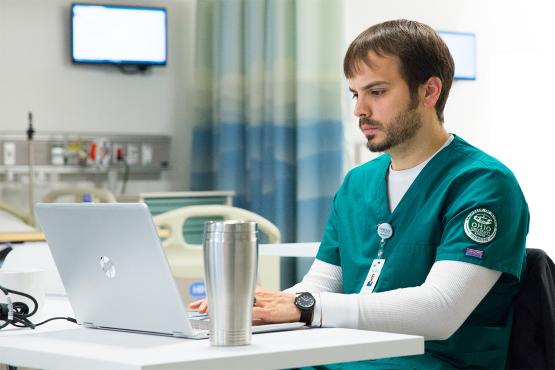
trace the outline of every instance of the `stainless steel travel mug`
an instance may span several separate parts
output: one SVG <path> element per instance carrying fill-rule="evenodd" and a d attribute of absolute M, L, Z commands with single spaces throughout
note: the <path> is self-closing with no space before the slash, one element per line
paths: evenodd
<path fill-rule="evenodd" d="M 251 344 L 252 309 L 253 305 L 257 268 L 258 256 L 257 223 L 249 221 L 228 221 L 209 221 L 205 223 L 203 242 L 204 256 L 205 280 L 209 307 L 210 331 L 209 336 L 211 344 L 217 346 L 233 346 Z"/>

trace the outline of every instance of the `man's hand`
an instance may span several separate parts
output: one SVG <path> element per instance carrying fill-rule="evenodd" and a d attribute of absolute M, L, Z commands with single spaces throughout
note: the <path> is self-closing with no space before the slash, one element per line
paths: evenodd
<path fill-rule="evenodd" d="M 263 321 L 266 323 L 272 323 L 295 322 L 300 320 L 300 310 L 294 305 L 295 294 L 286 293 L 264 289 L 257 287 L 255 295 L 255 305 L 253 308 L 253 319 L 258 319 Z M 202 315 L 208 312 L 208 300 L 205 298 L 193 302 L 189 304 L 189 308 L 196 311 Z"/>
<path fill-rule="evenodd" d="M 300 310 L 295 306 L 294 302 L 296 297 L 295 294 L 273 291 L 260 288 L 257 288 L 255 296 L 256 300 L 255 306 L 253 309 L 253 319 L 260 319 L 267 323 L 272 323 L 295 322 L 300 320 Z"/>
<path fill-rule="evenodd" d="M 193 302 L 189 304 L 189 308 L 193 310 L 197 310 L 198 313 L 202 314 L 206 314 L 208 311 L 208 302 L 206 298 L 205 298 Z"/>

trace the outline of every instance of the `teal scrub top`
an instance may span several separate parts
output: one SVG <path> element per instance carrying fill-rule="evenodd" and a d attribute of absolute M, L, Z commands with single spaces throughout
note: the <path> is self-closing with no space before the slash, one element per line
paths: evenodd
<path fill-rule="evenodd" d="M 317 259 L 342 267 L 344 294 L 359 294 L 373 260 L 377 255 L 380 243 L 376 228 L 379 223 L 390 223 L 394 233 L 384 246 L 383 253 L 386 262 L 373 292 L 380 292 L 401 288 L 421 286 L 435 261 L 452 260 L 467 262 L 502 272 L 500 279 L 464 323 L 449 339 L 441 341 L 426 341 L 426 355 L 336 365 L 331 367 L 344 369 L 407 368 L 504 368 L 511 326 L 511 305 L 525 262 L 525 242 L 529 224 L 528 207 L 522 192 L 512 172 L 497 160 L 455 136 L 453 142 L 435 155 L 418 175 L 393 212 L 389 211 L 387 193 L 387 175 L 390 164 L 390 156 L 385 154 L 349 172 L 334 198 Z"/>

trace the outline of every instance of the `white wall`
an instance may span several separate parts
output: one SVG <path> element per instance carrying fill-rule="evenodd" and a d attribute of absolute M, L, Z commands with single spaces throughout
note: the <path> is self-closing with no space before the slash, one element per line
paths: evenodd
<path fill-rule="evenodd" d="M 555 47 L 553 40 L 553 18 L 555 7 L 552 2 L 533 0 L 523 2 L 496 0 L 481 1 L 477 0 L 452 1 L 432 0 L 349 0 L 346 4 L 346 29 L 345 50 L 353 38 L 372 24 L 391 19 L 406 18 L 423 22 L 438 30 L 469 32 L 477 33 L 477 81 L 455 81 L 445 110 L 446 128 L 504 162 L 516 175 L 528 201 L 531 214 L 531 223 L 527 246 L 546 250 L 551 256 L 555 258 L 555 241 L 550 229 L 554 220 L 555 198 L 551 189 L 553 157 L 551 146 L 555 128 L 552 110 L 553 99 Z M 364 142 L 362 135 L 358 132 L 356 120 L 348 118 L 346 137 L 348 144 Z"/>
<path fill-rule="evenodd" d="M 194 54 L 195 0 L 117 0 L 117 4 L 160 6 L 166 7 L 168 11 L 168 65 L 164 67 L 155 67 L 143 75 L 123 75 L 115 67 L 84 65 L 72 65 L 70 55 L 70 0 L 0 0 L 0 131 L 25 132 L 27 124 L 27 111 L 34 111 L 36 133 L 52 132 L 154 134 L 171 135 L 172 145 L 169 174 L 156 182 L 143 181 L 128 184 L 129 192 L 164 190 L 187 190 L 190 183 L 188 167 L 190 162 L 190 129 L 192 120 L 191 87 Z"/>

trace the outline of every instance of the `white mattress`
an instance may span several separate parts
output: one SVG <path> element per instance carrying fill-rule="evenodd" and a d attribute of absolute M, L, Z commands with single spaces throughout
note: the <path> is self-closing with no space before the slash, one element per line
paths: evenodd
<path fill-rule="evenodd" d="M 0 233 L 4 233 L 27 232 L 31 232 L 36 231 L 36 229 L 26 224 L 18 218 L 13 215 L 2 210 L 0 210 Z"/>

